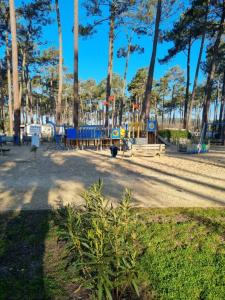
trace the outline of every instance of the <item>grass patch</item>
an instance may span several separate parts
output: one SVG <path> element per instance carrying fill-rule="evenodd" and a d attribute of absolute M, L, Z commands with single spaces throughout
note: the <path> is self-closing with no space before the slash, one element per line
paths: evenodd
<path fill-rule="evenodd" d="M 63 248 L 58 245 L 57 240 L 57 227 L 54 225 L 52 212 L 44 211 L 24 211 L 20 213 L 8 213 L 0 215 L 0 299 L 69 299 L 70 288 L 72 280 L 69 276 L 70 275 L 66 270 L 63 258 Z"/>
<path fill-rule="evenodd" d="M 145 244 L 148 245 L 148 249 L 141 261 L 142 268 L 148 275 L 149 284 L 155 292 L 156 298 L 163 299 L 225 299 L 225 242 L 225 210 L 219 209 L 170 209 L 168 210 L 151 210 L 144 213 L 146 225 Z"/>
<path fill-rule="evenodd" d="M 145 225 L 145 231 L 143 242 L 147 249 L 140 261 L 140 267 L 143 271 L 155 299 L 225 299 L 225 209 L 149 209 L 137 211 Z M 57 243 L 58 235 L 58 228 L 55 224 L 53 214 L 45 211 L 34 212 L 30 211 L 25 211 L 21 213 L 9 213 L 0 215 L 0 299 L 89 299 L 84 290 L 74 294 L 78 287 L 74 282 L 73 273 L 66 266 L 64 245 Z"/>

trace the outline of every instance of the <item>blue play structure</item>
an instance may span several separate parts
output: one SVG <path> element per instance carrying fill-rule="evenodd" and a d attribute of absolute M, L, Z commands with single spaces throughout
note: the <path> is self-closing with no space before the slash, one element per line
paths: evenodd
<path fill-rule="evenodd" d="M 90 125 L 80 126 L 79 128 L 69 127 L 65 125 L 57 126 L 52 122 L 46 122 L 53 127 L 55 146 L 54 144 L 54 149 L 66 150 L 73 149 L 88 147 L 97 147 L 97 149 L 101 149 L 108 146 L 112 144 L 119 143 L 121 136 L 113 137 L 112 134 L 113 129 L 110 130 L 101 125 Z M 119 128 L 118 131 L 122 130 Z"/>
<path fill-rule="evenodd" d="M 81 140 L 98 140 L 106 137 L 106 131 L 103 126 L 98 126 L 92 125 L 94 126 L 82 126 L 77 129 L 73 128 L 66 128 L 65 131 L 66 138 L 68 141 Z"/>
<path fill-rule="evenodd" d="M 147 128 L 148 132 L 156 132 L 157 130 L 157 121 L 155 120 L 149 120 L 148 123 L 148 127 Z"/>
<path fill-rule="evenodd" d="M 57 134 L 57 128 L 61 128 L 65 132 L 65 136 L 67 140 L 71 141 L 78 140 L 88 140 L 88 139 L 92 140 L 96 140 L 107 137 L 106 136 L 106 131 L 103 126 L 93 125 L 84 126 L 80 126 L 78 129 L 70 127 L 68 129 L 65 125 L 57 126 L 52 122 L 48 120 L 47 124 L 49 124 L 53 126 L 54 134 L 54 138 L 57 144 L 61 139 L 62 135 L 61 134 Z"/>

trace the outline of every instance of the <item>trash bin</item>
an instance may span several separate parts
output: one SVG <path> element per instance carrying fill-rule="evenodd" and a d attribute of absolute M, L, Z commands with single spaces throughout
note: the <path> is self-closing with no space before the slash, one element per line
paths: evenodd
<path fill-rule="evenodd" d="M 116 158 L 118 151 L 118 147 L 113 145 L 113 146 L 110 147 L 111 155 L 113 158 Z"/>

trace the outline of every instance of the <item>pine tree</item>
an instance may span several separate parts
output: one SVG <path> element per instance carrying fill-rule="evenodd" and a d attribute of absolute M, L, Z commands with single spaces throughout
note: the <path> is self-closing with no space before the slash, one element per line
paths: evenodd
<path fill-rule="evenodd" d="M 74 127 L 77 128 L 79 124 L 79 88 L 78 69 L 78 32 L 79 28 L 78 13 L 78 0 L 74 0 L 74 98 L 73 115 L 73 119 Z"/>
<path fill-rule="evenodd" d="M 62 107 L 61 109 L 62 102 L 62 98 L 63 80 L 63 53 L 62 30 L 61 25 L 60 12 L 59 7 L 58 0 L 55 0 L 55 7 L 57 18 L 58 31 L 59 47 L 59 56 L 58 75 L 59 79 L 58 90 L 58 97 L 56 107 L 56 121 L 59 126 L 61 123 L 61 119 Z"/>
<path fill-rule="evenodd" d="M 11 70 L 11 58 L 10 56 L 11 52 L 10 48 L 11 48 L 9 37 L 10 29 L 10 19 L 8 3 L 5 1 L 1 1 L 0 4 L 0 44 L 4 45 L 5 44 L 6 53 L 5 57 L 7 69 L 7 77 L 8 97 L 8 105 L 9 125 L 9 129 L 10 135 L 13 135 L 13 110 L 12 91 Z"/>
<path fill-rule="evenodd" d="M 164 19 L 168 19 L 170 15 L 173 11 L 173 7 L 175 3 L 180 1 L 172 0 L 167 1 L 163 0 L 157 0 L 156 10 L 155 27 L 154 33 L 153 46 L 150 63 L 148 71 L 148 76 L 146 84 L 145 95 L 142 110 L 142 118 L 146 120 L 146 123 L 149 118 L 150 108 L 151 99 L 151 95 L 153 80 L 155 66 L 157 50 L 160 34 L 160 26 L 162 22 Z M 156 1 L 152 1 L 151 0 L 150 5 L 151 7 L 155 2 Z M 149 9 L 149 6 L 145 6 Z M 149 1 L 145 1 L 147 2 L 148 5 Z"/>
<path fill-rule="evenodd" d="M 130 8 L 135 6 L 137 1 L 133 0 L 126 1 L 106 0 L 90 0 L 85 2 L 84 6 L 85 6 L 87 13 L 89 17 L 91 16 L 95 18 L 94 22 L 92 24 L 88 24 L 80 26 L 80 33 L 84 36 L 86 36 L 94 33 L 97 26 L 102 24 L 104 22 L 109 21 L 109 34 L 108 39 L 109 37 L 108 64 L 107 72 L 106 93 L 106 101 L 108 101 L 111 95 L 111 91 L 113 68 L 114 49 L 115 35 L 115 31 L 118 26 L 124 23 L 127 16 Z M 108 127 L 109 123 L 109 115 L 108 106 L 106 106 L 106 111 L 105 126 Z M 107 15 L 104 14 L 106 6 L 108 7 L 108 11 Z"/>
<path fill-rule="evenodd" d="M 123 95 L 121 98 L 120 105 L 119 122 L 119 126 L 123 125 L 122 124 L 123 108 L 124 108 L 125 100 L 126 85 L 127 79 L 127 75 L 129 63 L 130 56 L 134 53 L 142 54 L 144 52 L 144 48 L 139 45 L 135 44 L 132 44 L 132 35 L 127 35 L 127 48 L 121 47 L 117 52 L 117 57 L 120 58 L 125 58 L 125 65 L 123 81 Z"/>
<path fill-rule="evenodd" d="M 219 1 L 213 2 L 214 15 L 217 17 L 217 22 L 214 21 L 212 25 L 214 30 L 211 30 L 217 33 L 216 34 L 214 33 L 215 37 L 215 41 L 212 47 L 212 54 L 211 59 L 209 64 L 207 80 L 206 87 L 205 86 L 206 94 L 206 98 L 204 104 L 202 116 L 202 128 L 206 128 L 204 125 L 208 123 L 208 117 L 209 111 L 212 92 L 213 81 L 216 69 L 216 62 L 222 37 L 224 33 L 225 10 L 225 1 L 223 0 L 224 1 Z M 206 132 L 205 130 L 204 134 L 205 136 Z"/>
<path fill-rule="evenodd" d="M 21 103 L 19 97 L 19 86 L 18 65 L 18 48 L 17 44 L 16 19 L 14 0 L 9 0 L 10 16 L 11 33 L 12 39 L 12 62 L 13 82 L 12 80 L 13 85 L 13 89 L 14 109 L 14 133 L 19 142 L 20 139 L 20 125 L 21 121 L 20 119 L 21 107 Z"/>
<path fill-rule="evenodd" d="M 190 75 L 191 48 L 193 43 L 196 39 L 200 38 L 202 39 L 195 76 L 195 82 L 193 88 L 192 94 L 192 98 L 194 98 L 195 89 L 197 84 L 198 77 L 200 65 L 201 61 L 205 38 L 207 25 L 208 5 L 208 0 L 193 0 L 191 7 L 189 7 L 181 17 L 179 21 L 175 23 L 173 29 L 165 34 L 164 39 L 167 41 L 172 41 L 174 44 L 174 46 L 168 50 L 168 54 L 164 58 L 160 60 L 161 64 L 167 62 L 181 51 L 187 51 L 187 64 L 186 87 L 185 100 L 184 111 L 183 128 L 188 128 L 188 117 L 189 97 Z M 190 111 L 189 115 L 192 113 Z M 190 101 L 193 102 L 193 100 Z"/>

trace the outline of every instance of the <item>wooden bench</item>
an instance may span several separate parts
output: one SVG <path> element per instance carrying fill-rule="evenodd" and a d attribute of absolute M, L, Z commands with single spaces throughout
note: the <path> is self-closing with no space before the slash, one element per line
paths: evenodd
<path fill-rule="evenodd" d="M 131 155 L 132 156 L 150 156 L 155 157 L 153 156 L 159 155 L 160 156 L 165 154 L 165 144 L 152 144 L 138 145 L 134 144 L 133 146 L 132 144 Z"/>

